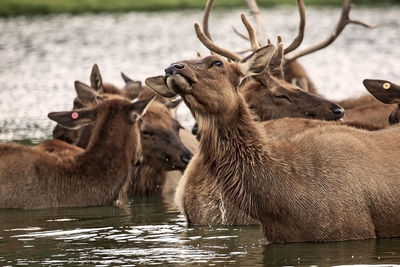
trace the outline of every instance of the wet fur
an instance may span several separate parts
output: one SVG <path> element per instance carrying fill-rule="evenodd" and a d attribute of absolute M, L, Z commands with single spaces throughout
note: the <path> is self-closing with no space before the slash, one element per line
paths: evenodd
<path fill-rule="evenodd" d="M 16 208 L 31 209 L 55 207 L 71 207 L 109 205 L 115 201 L 121 188 L 128 176 L 130 166 L 139 156 L 140 150 L 139 129 L 126 122 L 126 107 L 131 104 L 127 101 L 119 101 L 115 100 L 104 104 L 97 109 L 97 121 L 86 152 L 75 155 L 63 155 L 56 157 L 50 153 L 39 149 L 15 144 L 4 144 L 0 146 L 0 208 Z"/>
<path fill-rule="evenodd" d="M 396 126 L 379 131 L 371 132 L 341 125 L 320 125 L 283 140 L 270 138 L 264 135 L 262 125 L 254 121 L 242 97 L 237 91 L 238 82 L 233 76 L 238 73 L 232 70 L 235 64 L 225 62 L 224 70 L 207 67 L 217 59 L 214 55 L 200 60 L 178 62 L 184 67 L 175 72 L 191 81 L 198 80 L 189 87 L 180 79 L 171 84 L 174 91 L 180 94 L 199 123 L 199 130 L 202 134 L 199 151 L 191 161 L 178 188 L 176 198 L 178 205 L 185 213 L 189 222 L 201 221 L 205 214 L 215 220 L 223 221 L 231 216 L 225 211 L 235 214 L 239 212 L 260 222 L 267 240 L 273 242 L 331 241 L 400 236 L 400 218 L 398 212 L 400 205 L 400 194 L 397 189 L 400 185 L 397 175 L 400 171 L 399 163 L 395 161 L 400 153 L 398 146 L 400 129 Z M 219 210 L 220 214 L 207 214 L 210 209 Z"/>

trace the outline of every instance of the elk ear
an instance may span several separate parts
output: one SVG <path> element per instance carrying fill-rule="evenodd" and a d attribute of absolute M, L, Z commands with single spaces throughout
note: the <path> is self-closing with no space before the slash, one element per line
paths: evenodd
<path fill-rule="evenodd" d="M 269 63 L 271 58 L 273 55 L 275 49 L 273 45 L 270 44 L 260 48 L 247 57 L 243 59 L 238 63 L 239 69 L 243 77 L 243 78 L 261 73 L 266 67 Z"/>
<path fill-rule="evenodd" d="M 82 109 L 78 110 L 61 112 L 52 112 L 48 114 L 48 118 L 52 119 L 51 120 L 55 121 L 61 126 L 65 128 L 72 129 L 78 129 L 82 127 L 95 121 L 96 117 L 96 113 L 95 109 Z"/>
<path fill-rule="evenodd" d="M 380 80 L 364 79 L 363 83 L 366 89 L 376 98 L 380 101 L 386 104 L 399 104 L 400 102 L 400 86 L 385 80 Z"/>
<path fill-rule="evenodd" d="M 142 83 L 139 81 L 133 81 L 126 83 L 126 84 L 122 90 L 123 94 L 129 99 L 133 99 L 137 97 L 143 89 Z"/>
<path fill-rule="evenodd" d="M 165 83 L 164 76 L 155 76 L 157 77 L 152 77 L 146 78 L 145 83 L 146 85 L 156 93 L 164 97 L 169 98 L 175 97 L 176 95 L 174 92 L 169 89 Z"/>
<path fill-rule="evenodd" d="M 90 78 L 91 86 L 94 90 L 100 93 L 100 94 L 104 92 L 103 87 L 102 78 L 97 64 L 94 64 L 92 70 Z"/>
<path fill-rule="evenodd" d="M 182 99 L 181 98 L 177 98 L 177 99 L 172 100 L 166 103 L 166 107 L 171 110 L 172 110 L 178 107 L 179 104 L 182 103 Z"/>
<path fill-rule="evenodd" d="M 137 101 L 133 100 L 131 106 L 131 111 L 132 109 L 131 116 L 131 121 L 133 122 L 137 120 L 145 114 L 152 101 L 155 99 L 155 95 L 151 97 L 143 100 L 139 100 Z"/>
<path fill-rule="evenodd" d="M 282 78 L 283 80 L 283 70 L 282 66 L 283 56 L 283 44 L 280 36 L 278 36 L 277 46 L 273 55 L 268 65 L 268 68 L 271 75 L 278 78 Z"/>
<path fill-rule="evenodd" d="M 133 80 L 127 76 L 127 75 L 122 72 L 121 71 L 121 76 L 125 83 L 134 82 L 134 80 Z"/>
<path fill-rule="evenodd" d="M 99 93 L 95 91 L 90 87 L 78 81 L 75 81 L 75 87 L 78 97 L 79 102 L 84 106 L 86 107 L 99 104 L 100 102 L 104 101 L 104 99 Z"/>

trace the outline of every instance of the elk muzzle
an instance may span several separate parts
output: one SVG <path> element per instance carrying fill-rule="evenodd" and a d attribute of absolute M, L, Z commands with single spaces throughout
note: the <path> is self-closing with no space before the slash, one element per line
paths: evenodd
<path fill-rule="evenodd" d="M 335 118 L 336 116 L 336 119 L 340 119 L 343 118 L 344 114 L 345 114 L 345 110 L 343 108 L 336 104 L 333 104 L 331 108 L 330 109 L 334 115 Z"/>
<path fill-rule="evenodd" d="M 169 88 L 174 92 L 178 94 L 186 94 L 191 92 L 191 88 L 193 83 L 197 82 L 197 79 L 194 73 L 187 66 L 186 68 L 184 64 L 177 63 L 173 63 L 172 65 L 165 69 L 166 79 L 165 77 L 165 82 L 168 87 Z"/>

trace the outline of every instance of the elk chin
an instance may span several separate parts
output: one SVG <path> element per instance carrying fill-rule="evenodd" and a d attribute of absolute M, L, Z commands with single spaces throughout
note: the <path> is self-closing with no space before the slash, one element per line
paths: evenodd
<path fill-rule="evenodd" d="M 166 77 L 166 83 L 168 87 L 169 88 L 174 92 L 178 94 L 186 94 L 190 92 L 191 90 L 191 84 L 183 75 L 179 74 L 174 74 L 174 75 Z"/>

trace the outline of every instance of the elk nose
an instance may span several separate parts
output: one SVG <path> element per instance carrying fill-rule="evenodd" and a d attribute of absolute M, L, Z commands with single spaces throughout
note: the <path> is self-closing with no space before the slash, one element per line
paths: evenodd
<path fill-rule="evenodd" d="M 181 160 L 185 167 L 186 169 L 186 167 L 190 161 L 193 155 L 191 155 L 193 154 L 189 152 L 188 154 L 185 154 L 181 156 Z"/>
<path fill-rule="evenodd" d="M 168 75 L 173 75 L 177 69 L 182 69 L 184 66 L 180 64 L 176 63 L 173 64 L 167 68 L 165 69 L 165 73 Z"/>
<path fill-rule="evenodd" d="M 196 122 L 193 127 L 192 129 L 192 133 L 193 135 L 197 135 L 198 131 L 198 123 Z"/>
<path fill-rule="evenodd" d="M 335 106 L 334 104 L 331 108 L 331 110 L 338 118 L 342 118 L 344 116 L 345 110 L 341 107 L 335 104 Z"/>

